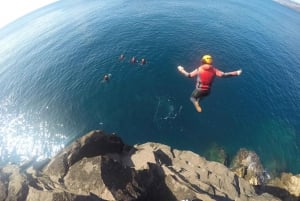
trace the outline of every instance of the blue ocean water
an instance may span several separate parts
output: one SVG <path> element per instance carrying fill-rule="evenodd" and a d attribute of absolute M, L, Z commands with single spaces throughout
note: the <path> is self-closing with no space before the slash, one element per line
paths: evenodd
<path fill-rule="evenodd" d="M 32 157 L 43 158 L 54 154 L 69 142 L 91 130 L 98 129 L 116 133 L 124 139 L 125 143 L 134 144 L 149 141 L 164 143 L 178 149 L 187 149 L 203 155 L 215 144 L 222 146 L 229 155 L 233 156 L 241 148 L 247 148 L 254 151 L 260 156 L 264 166 L 269 171 L 285 171 L 300 173 L 300 39 L 300 13 L 269 0 L 240 1 L 242 0 L 187 1 L 171 0 L 157 1 L 120 0 L 104 1 L 62 0 L 29 14 L 0 30 L 0 147 L 1 164 L 9 162 L 20 162 Z M 205 54 L 212 54 L 215 66 L 224 71 L 243 69 L 243 74 L 239 77 L 225 79 L 216 78 L 211 94 L 201 102 L 203 113 L 197 113 L 189 100 L 190 95 L 194 88 L 195 80 L 183 77 L 175 68 L 182 64 L 189 72 L 200 64 L 200 57 Z M 128 61 L 134 56 L 139 60 L 144 57 L 147 61 L 146 65 L 132 64 Z M 103 75 L 108 73 L 112 75 L 108 82 L 102 82 Z M 125 59 L 120 62 L 119 55 L 124 53 Z"/>

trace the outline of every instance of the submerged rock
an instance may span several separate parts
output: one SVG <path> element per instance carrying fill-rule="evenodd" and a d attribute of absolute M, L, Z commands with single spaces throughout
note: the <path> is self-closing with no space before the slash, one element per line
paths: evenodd
<path fill-rule="evenodd" d="M 211 161 L 215 161 L 223 164 L 227 166 L 228 165 L 228 156 L 224 148 L 215 143 L 213 143 L 209 148 L 204 154 L 204 155 L 207 159 Z"/>

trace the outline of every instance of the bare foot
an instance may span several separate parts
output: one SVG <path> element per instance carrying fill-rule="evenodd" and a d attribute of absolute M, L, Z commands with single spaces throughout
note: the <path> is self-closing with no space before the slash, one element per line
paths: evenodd
<path fill-rule="evenodd" d="M 198 112 L 202 112 L 202 109 L 199 104 L 198 101 L 197 101 L 193 102 L 193 103 L 197 111 Z"/>

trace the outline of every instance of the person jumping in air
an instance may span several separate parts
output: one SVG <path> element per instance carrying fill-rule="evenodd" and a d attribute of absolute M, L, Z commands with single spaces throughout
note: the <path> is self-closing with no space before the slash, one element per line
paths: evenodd
<path fill-rule="evenodd" d="M 196 88 L 195 89 L 192 93 L 190 99 L 198 112 L 201 112 L 202 110 L 201 106 L 199 105 L 199 101 L 210 94 L 210 90 L 215 76 L 221 77 L 225 77 L 238 76 L 242 73 L 241 69 L 236 71 L 230 72 L 223 72 L 218 69 L 212 65 L 213 61 L 213 58 L 209 55 L 204 55 L 201 61 L 202 65 L 201 65 L 193 71 L 189 72 L 185 71 L 184 67 L 180 66 L 177 67 L 178 71 L 187 77 L 191 78 L 197 76 Z"/>

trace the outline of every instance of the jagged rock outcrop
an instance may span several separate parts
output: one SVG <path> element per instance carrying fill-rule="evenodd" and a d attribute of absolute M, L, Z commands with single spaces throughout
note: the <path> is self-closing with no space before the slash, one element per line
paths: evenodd
<path fill-rule="evenodd" d="M 259 191 L 244 179 L 239 177 L 222 164 L 208 161 L 204 158 L 190 151 L 179 151 L 168 146 L 156 143 L 148 143 L 132 146 L 125 145 L 117 135 L 108 135 L 101 131 L 93 131 L 72 143 L 49 161 L 26 167 L 9 166 L 1 169 L 0 196 L 0 201 L 24 200 L 29 201 L 81 201 L 123 200 L 121 201 L 138 200 L 173 201 L 186 199 L 207 201 L 220 200 L 252 201 L 280 200 L 280 199 L 260 189 Z"/>
<path fill-rule="evenodd" d="M 20 168 L 17 166 L 13 165 L 9 165 L 3 168 L 2 169 L 0 175 L 1 175 L 0 188 L 0 200 L 11 201 L 21 201 L 25 200 L 28 192 L 28 185 L 26 176 L 20 172 Z"/>
<path fill-rule="evenodd" d="M 232 163 L 231 167 L 232 171 L 238 175 L 240 177 L 245 179 L 251 184 L 256 186 L 266 184 L 268 179 L 269 179 L 269 176 L 264 169 L 259 157 L 258 156 L 255 152 L 247 150 L 248 149 L 240 149 L 236 155 Z"/>

